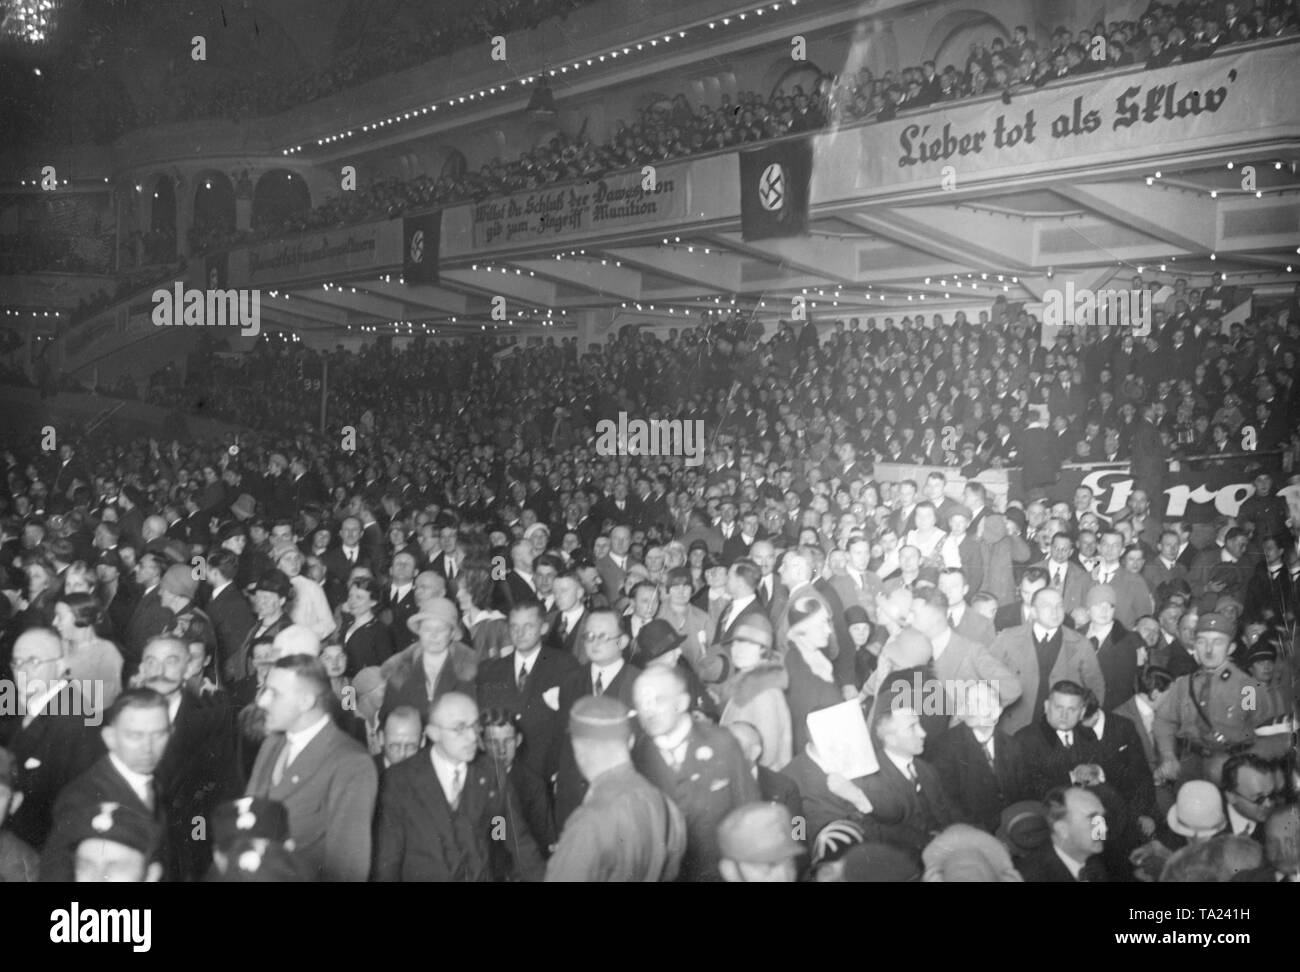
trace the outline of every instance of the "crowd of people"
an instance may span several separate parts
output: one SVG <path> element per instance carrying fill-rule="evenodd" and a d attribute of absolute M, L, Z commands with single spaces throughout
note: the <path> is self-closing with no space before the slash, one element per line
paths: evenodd
<path fill-rule="evenodd" d="M 505 356 L 492 340 L 332 354 L 329 435 L 312 433 L 309 421 L 259 421 L 237 441 L 131 441 L 106 431 L 62 437 L 53 455 L 10 448 L 0 509 L 1 660 L 26 688 L 26 715 L 3 719 L 0 864 L 16 876 L 263 880 L 1296 880 L 1295 605 L 1300 592 L 1300 484 L 1292 469 L 1300 322 L 1268 310 L 1221 334 L 1221 303 L 1177 280 L 1145 347 L 1120 328 L 1064 329 L 1048 348 L 1025 311 L 1000 299 L 979 319 L 839 322 L 826 334 L 787 325 L 757 346 L 746 315 L 731 312 L 659 340 L 631 329 L 583 354 L 572 340 L 536 341 Z M 1254 420 L 1260 456 L 1242 467 L 1254 494 L 1212 523 L 1160 515 L 1182 399 L 1211 429 Z M 708 435 L 698 467 L 681 457 L 610 455 L 592 443 L 595 421 L 618 414 L 704 420 Z M 293 355 L 266 347 L 237 361 L 264 417 L 308 404 Z M 1084 487 L 1061 496 L 1055 478 L 1066 455 L 1125 459 L 1136 484 L 1119 511 Z M 871 766 L 847 769 L 820 713 L 858 714 Z M 877 473 L 891 459 L 944 466 L 915 482 Z M 1019 468 L 1019 484 L 1005 497 L 976 477 L 992 467 Z M 210 840 L 194 839 L 194 818 L 213 822 Z"/>

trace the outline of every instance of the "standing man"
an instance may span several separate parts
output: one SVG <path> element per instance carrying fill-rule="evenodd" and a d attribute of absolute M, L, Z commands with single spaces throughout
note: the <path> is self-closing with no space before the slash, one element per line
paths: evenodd
<path fill-rule="evenodd" d="M 386 770 L 376 827 L 375 881 L 487 882 L 513 878 L 531 881 L 540 880 L 544 868 L 540 854 L 526 826 L 517 798 L 506 778 L 497 778 L 491 758 L 479 753 L 479 710 L 473 699 L 458 692 L 448 692 L 435 703 L 426 732 L 432 743 L 427 756 L 419 754 Z M 501 849 L 511 858 L 508 873 L 494 851 Z"/>
<path fill-rule="evenodd" d="M 759 798 L 758 788 L 738 744 L 727 730 L 695 720 L 690 716 L 690 696 L 683 677 L 672 667 L 654 666 L 639 676 L 634 686 L 635 709 L 645 735 L 637 743 L 633 756 L 640 772 L 678 805 L 686 820 L 687 842 L 679 879 L 690 882 L 722 880 L 717 867 L 721 857 L 717 836 L 718 824 L 733 808 Z"/>
<path fill-rule="evenodd" d="M 1072 681 L 1092 690 L 1104 705 L 1105 685 L 1095 652 L 1087 641 L 1076 632 L 1064 627 L 1065 612 L 1061 593 L 1050 587 L 1039 587 L 1031 601 L 1032 622 L 999 632 L 989 650 L 991 655 L 1010 669 L 1020 681 L 1022 695 L 1009 705 L 1003 715 L 1003 728 L 1010 735 L 1031 724 L 1042 710 L 1052 684 L 1062 681 Z"/>
<path fill-rule="evenodd" d="M 170 728 L 166 699 L 151 689 L 137 688 L 124 691 L 105 714 L 105 722 L 101 733 L 107 753 L 86 772 L 70 783 L 59 795 L 54 807 L 52 831 L 42 853 L 40 874 L 42 882 L 68 882 L 75 879 L 77 839 L 84 818 L 102 803 L 109 802 L 135 810 L 165 830 L 165 812 L 154 781 L 154 774 L 168 743 Z M 166 859 L 168 853 L 157 847 L 159 863 Z"/>
<path fill-rule="evenodd" d="M 1204 760 L 1218 756 L 1232 755 L 1250 750 L 1255 742 L 1255 730 L 1282 713 L 1282 702 L 1268 686 L 1244 673 L 1230 661 L 1235 626 L 1220 614 L 1202 614 L 1197 622 L 1194 653 L 1200 667 L 1196 672 L 1179 677 L 1157 707 L 1152 731 L 1161 761 L 1156 782 L 1181 782 L 1206 778 Z"/>
<path fill-rule="evenodd" d="M 53 823 L 53 807 L 61 789 L 90 768 L 104 752 L 101 734 L 87 724 L 86 714 L 95 701 L 83 698 L 77 686 L 67 680 L 67 665 L 59 636 L 51 628 L 37 627 L 21 633 L 14 644 L 11 666 L 16 676 L 26 675 L 23 714 L 4 717 L 4 742 L 14 758 L 16 777 L 15 791 L 24 795 L 7 822 L 14 835 L 38 851 L 43 846 Z"/>
<path fill-rule="evenodd" d="M 329 678 L 319 660 L 297 654 L 279 659 L 269 673 L 256 705 L 264 712 L 269 737 L 260 748 L 245 795 L 279 801 L 288 810 L 295 857 L 312 880 L 363 882 L 370 872 L 371 828 L 377 789 L 377 772 L 367 749 L 336 727 L 332 720 L 333 696 Z"/>
<path fill-rule="evenodd" d="M 576 765 L 589 786 L 581 806 L 570 816 L 546 870 L 546 881 L 654 882 L 675 880 L 686 848 L 686 823 L 676 804 L 635 771 L 631 760 L 632 732 L 629 709 L 619 700 L 607 695 L 580 698 L 570 711 L 569 725 Z"/>

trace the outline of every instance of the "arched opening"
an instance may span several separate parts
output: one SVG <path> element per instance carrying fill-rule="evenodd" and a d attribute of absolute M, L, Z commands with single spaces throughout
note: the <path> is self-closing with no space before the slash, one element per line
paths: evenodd
<path fill-rule="evenodd" d="M 207 249 L 210 242 L 233 231 L 236 225 L 235 194 L 231 181 L 224 173 L 217 171 L 208 171 L 197 174 L 194 198 L 191 251 L 198 252 Z"/>
<path fill-rule="evenodd" d="M 301 176 L 286 169 L 274 169 L 265 173 L 258 179 L 254 193 L 252 213 L 252 227 L 258 229 L 278 227 L 291 217 L 309 212 L 311 208 L 310 190 Z"/>
<path fill-rule="evenodd" d="M 781 94 L 793 95 L 798 87 L 803 93 L 811 96 L 817 83 L 823 76 L 824 72 L 813 62 L 807 61 L 787 64 L 771 84 L 769 89 L 769 98 Z"/>
<path fill-rule="evenodd" d="M 175 183 L 169 175 L 158 175 L 145 190 L 149 195 L 149 228 L 141 237 L 141 261 L 146 264 L 166 263 L 175 259 L 177 252 Z"/>
<path fill-rule="evenodd" d="M 934 54 L 923 59 L 933 59 L 937 69 L 942 72 L 947 65 L 952 65 L 960 72 L 965 70 L 972 44 L 977 43 L 987 46 L 996 37 L 1010 42 L 1010 32 L 999 20 L 982 11 L 976 10 L 955 11 L 939 20 L 930 32 L 923 49 Z"/>

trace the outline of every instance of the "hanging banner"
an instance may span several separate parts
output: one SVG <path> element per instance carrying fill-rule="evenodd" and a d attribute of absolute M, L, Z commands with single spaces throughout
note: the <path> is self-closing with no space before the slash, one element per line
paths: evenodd
<path fill-rule="evenodd" d="M 1191 522 L 1211 522 L 1218 516 L 1236 516 L 1242 502 L 1254 493 L 1253 476 L 1245 471 L 1247 461 L 1231 460 L 1227 465 L 1209 469 L 1166 473 L 1162 498 L 1151 497 L 1152 512 L 1160 519 L 1182 519 Z M 1063 468 L 1054 487 L 1049 488 L 1048 496 L 1051 501 L 1071 502 L 1075 489 L 1082 485 L 1093 489 L 1098 513 L 1108 518 L 1123 509 L 1136 484 L 1127 468 L 1115 468 L 1113 464 L 1102 468 L 1084 466 Z M 1276 474 L 1278 463 L 1274 456 L 1261 455 L 1261 463 Z"/>
<path fill-rule="evenodd" d="M 231 252 L 229 258 L 229 279 L 239 286 L 252 287 L 289 283 L 303 279 L 311 280 L 358 270 L 369 271 L 400 264 L 401 224 L 395 220 L 366 224 L 257 245 Z"/>
<path fill-rule="evenodd" d="M 572 184 L 475 203 L 472 212 L 472 239 L 475 252 L 547 240 L 574 238 L 596 233 L 682 220 L 688 216 L 688 195 L 685 178 L 686 166 L 669 166 L 660 164 L 579 184 Z"/>
<path fill-rule="evenodd" d="M 812 145 L 809 138 L 775 143 L 739 153 L 743 240 L 752 240 L 803 235 L 807 232 L 809 195 L 808 189 L 812 163 Z"/>
<path fill-rule="evenodd" d="M 403 278 L 406 285 L 435 284 L 439 278 L 439 249 L 441 230 L 441 210 L 417 216 L 403 218 L 404 261 Z"/>
<path fill-rule="evenodd" d="M 911 185 L 960 187 L 1028 175 L 1165 156 L 1293 135 L 1300 122 L 1300 58 L 1293 42 L 1241 51 L 1232 46 L 1209 58 L 1153 70 L 1133 69 L 1091 75 L 1088 81 L 1012 91 L 1006 104 L 1000 97 L 954 103 L 879 123 L 853 127 L 817 136 L 812 203 L 886 194 Z"/>

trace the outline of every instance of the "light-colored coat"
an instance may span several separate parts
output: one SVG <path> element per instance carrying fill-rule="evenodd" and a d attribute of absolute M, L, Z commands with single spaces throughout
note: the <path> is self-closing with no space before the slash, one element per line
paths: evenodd
<path fill-rule="evenodd" d="M 990 654 L 1013 672 L 1020 682 L 1021 696 L 1004 710 L 1000 726 L 1006 733 L 1013 734 L 1033 722 L 1038 716 L 1042 700 L 1037 697 L 1039 682 L 1039 664 L 1033 637 L 1033 625 L 1027 624 L 1006 629 L 997 635 L 989 650 Z M 1049 685 L 1066 679 L 1093 690 L 1100 703 L 1104 705 L 1104 682 L 1098 662 L 1089 642 L 1078 633 L 1068 628 L 1061 628 L 1062 643 L 1060 652 L 1050 674 Z"/>

